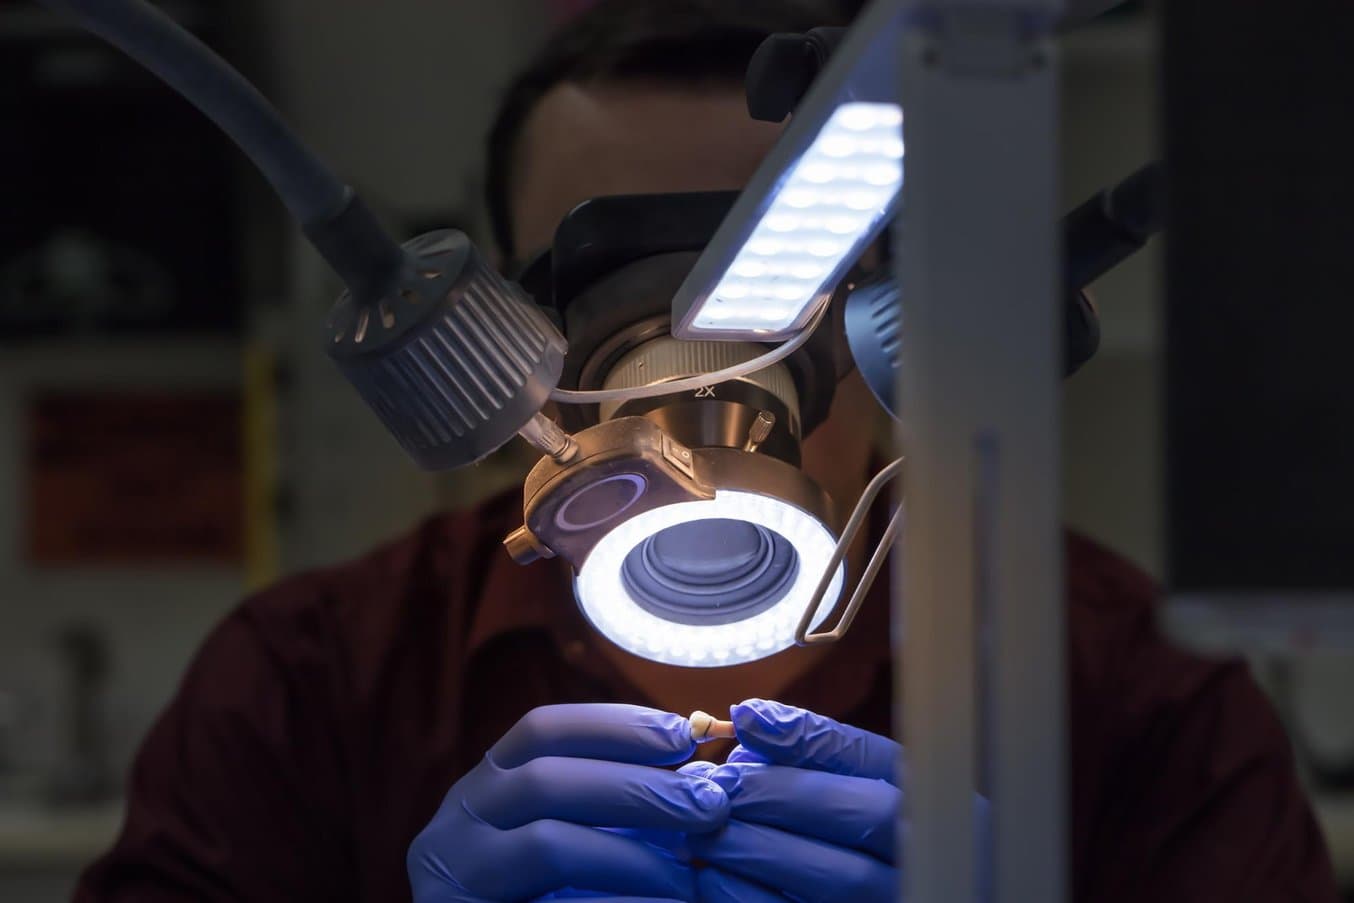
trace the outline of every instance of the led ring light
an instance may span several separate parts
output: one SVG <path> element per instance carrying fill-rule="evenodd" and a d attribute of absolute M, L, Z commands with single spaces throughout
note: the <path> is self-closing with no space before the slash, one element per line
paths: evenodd
<path fill-rule="evenodd" d="M 810 480 L 797 469 L 773 479 L 748 478 L 748 472 L 777 472 L 784 463 L 798 464 L 798 394 L 787 367 L 775 364 L 718 385 L 709 397 L 676 394 L 646 413 L 669 439 L 700 444 L 678 454 L 692 454 L 693 472 L 704 498 L 679 497 L 646 504 L 607 523 L 577 567 L 574 596 L 593 626 L 623 649 L 646 658 L 684 666 L 724 666 L 766 657 L 795 644 L 797 625 L 829 567 L 836 568 L 836 579 L 817 605 L 815 625 L 827 616 L 841 590 L 841 568 L 833 556 L 836 538 L 813 512 L 815 494 L 800 491 Z M 609 390 L 654 384 L 671 388 L 674 381 L 760 358 L 763 349 L 752 344 L 678 341 L 662 336 L 642 344 L 612 366 L 602 385 Z M 793 457 L 787 462 L 751 451 L 761 443 L 740 418 L 762 406 L 779 407 L 784 433 L 795 441 L 777 451 Z M 601 418 L 608 421 L 626 409 L 614 402 L 600 406 Z M 582 492 L 622 478 L 618 473 Z M 772 424 L 777 419 L 771 410 L 762 410 Z M 721 453 L 707 446 L 728 443 Z"/>
<path fill-rule="evenodd" d="M 660 425 L 664 408 L 645 416 L 620 416 L 575 433 L 576 452 L 567 462 L 545 457 L 530 473 L 524 486 L 524 524 L 504 540 L 509 553 L 521 563 L 556 554 L 574 568 L 574 595 L 587 620 L 613 643 L 642 658 L 690 667 L 719 667 L 760 659 L 795 645 L 797 627 L 814 599 L 813 627 L 827 619 L 841 594 L 845 575 L 832 528 L 832 499 L 796 465 L 767 452 L 728 445 L 685 445 Z M 716 411 L 721 425 L 751 433 L 744 405 L 702 399 L 702 410 Z M 797 457 L 797 442 L 774 446 Z M 693 439 L 708 434 L 687 429 Z"/>
<path fill-rule="evenodd" d="M 837 539 L 815 516 L 779 498 L 750 492 L 720 490 L 713 499 L 674 503 L 649 510 L 622 522 L 599 540 L 575 578 L 575 594 L 583 611 L 595 628 L 627 651 L 652 660 L 692 667 L 725 666 L 762 658 L 795 645 L 795 627 L 832 558 Z M 688 623 L 660 615 L 625 572 L 643 546 L 671 529 L 716 520 L 751 525 L 766 531 L 788 546 L 793 556 L 791 583 L 757 613 L 728 623 L 704 623 L 694 608 Z M 840 564 L 813 618 L 815 628 L 828 616 L 840 593 L 845 571 Z"/>

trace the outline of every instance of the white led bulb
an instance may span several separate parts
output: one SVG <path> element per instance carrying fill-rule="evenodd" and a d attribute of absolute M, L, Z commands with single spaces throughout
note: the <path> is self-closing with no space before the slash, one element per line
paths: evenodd
<path fill-rule="evenodd" d="M 693 329 L 779 332 L 795 326 L 831 288 L 843 262 L 859 254 L 880 227 L 900 189 L 903 176 L 902 111 L 895 103 L 849 102 L 836 108 L 804 155 L 788 173 L 772 201 L 718 283 L 689 321 Z"/>

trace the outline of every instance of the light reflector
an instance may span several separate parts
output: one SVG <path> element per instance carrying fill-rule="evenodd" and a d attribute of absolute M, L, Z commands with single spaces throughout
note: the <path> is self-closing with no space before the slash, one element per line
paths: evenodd
<path fill-rule="evenodd" d="M 687 323 L 692 331 L 780 333 L 801 325 L 863 249 L 876 236 L 891 213 L 903 180 L 902 110 L 895 103 L 858 101 L 841 104 L 833 111 L 806 152 L 788 172 L 768 206 L 713 289 L 693 310 Z"/>
<path fill-rule="evenodd" d="M 793 646 L 797 623 L 832 557 L 836 539 L 821 521 L 801 509 L 777 498 L 741 491 L 719 490 L 713 499 L 678 503 L 646 511 L 620 524 L 597 543 L 575 577 L 575 592 L 584 613 L 598 630 L 625 650 L 651 660 L 692 667 L 719 667 L 759 659 Z M 798 567 L 793 580 L 776 602 L 748 618 L 730 623 L 684 623 L 660 617 L 634 599 L 623 576 L 623 567 L 628 555 L 645 540 L 670 527 L 701 520 L 741 520 L 761 527 L 784 539 L 798 555 Z M 840 595 L 845 569 L 839 566 L 813 618 L 814 627 L 826 618 Z"/>

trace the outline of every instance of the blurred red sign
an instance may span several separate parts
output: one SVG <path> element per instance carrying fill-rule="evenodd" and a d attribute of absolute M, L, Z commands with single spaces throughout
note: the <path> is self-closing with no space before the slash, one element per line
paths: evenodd
<path fill-rule="evenodd" d="M 195 563 L 240 563 L 243 549 L 241 402 L 236 393 L 212 392 L 174 395 L 84 392 L 39 394 L 29 403 L 26 487 L 27 558 L 40 565 Z"/>

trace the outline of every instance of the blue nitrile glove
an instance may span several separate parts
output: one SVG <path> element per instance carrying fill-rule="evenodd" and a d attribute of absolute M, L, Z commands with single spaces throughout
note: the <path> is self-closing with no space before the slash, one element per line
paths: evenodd
<path fill-rule="evenodd" d="M 527 900 L 547 895 L 694 900 L 693 870 L 667 850 L 644 841 L 642 832 L 706 832 L 720 828 L 728 819 L 729 803 L 721 788 L 706 779 L 652 767 L 685 761 L 694 749 L 688 720 L 680 716 L 630 705 L 590 704 L 541 707 L 528 713 L 498 741 L 481 762 L 451 788 L 433 819 L 411 844 L 406 862 L 416 903 Z"/>
<path fill-rule="evenodd" d="M 740 743 L 723 766 L 698 761 L 682 768 L 680 772 L 708 778 L 723 786 L 732 803 L 731 821 L 722 831 L 689 837 L 690 852 L 709 865 L 698 874 L 698 888 L 701 900 L 759 903 L 789 899 L 804 901 L 893 901 L 900 881 L 895 861 L 895 826 L 902 799 L 898 773 L 900 746 L 892 740 L 798 708 L 763 700 L 749 700 L 730 709 Z M 979 889 L 985 894 L 987 868 L 980 868 Z M 986 802 L 978 799 L 979 816 L 985 816 Z"/>

